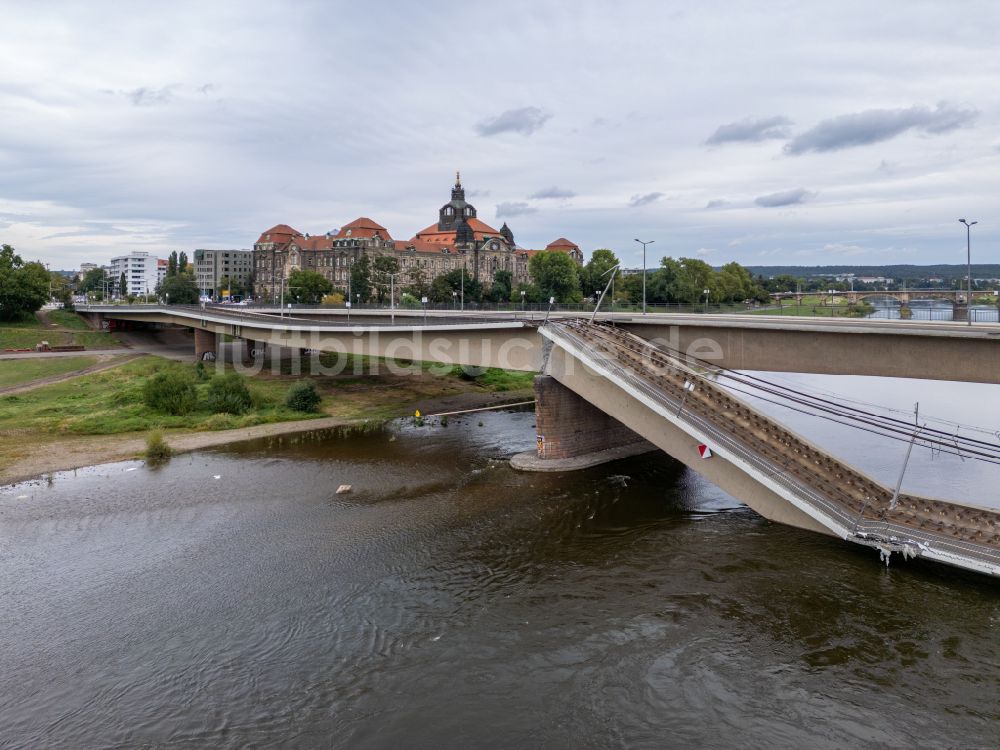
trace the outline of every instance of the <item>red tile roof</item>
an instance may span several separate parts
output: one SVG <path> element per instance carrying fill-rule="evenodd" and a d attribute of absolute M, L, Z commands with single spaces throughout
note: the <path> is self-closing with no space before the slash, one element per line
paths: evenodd
<path fill-rule="evenodd" d="M 579 249 L 579 246 L 565 238 L 560 238 L 545 246 L 549 250 L 566 248 L 571 249 Z"/>
<path fill-rule="evenodd" d="M 307 237 L 303 236 L 295 238 L 294 244 L 304 251 L 316 251 L 325 249 L 329 249 L 333 247 L 333 239 L 324 235 L 316 235 Z"/>
<path fill-rule="evenodd" d="M 398 252 L 405 252 L 412 248 L 415 252 L 427 254 L 443 254 L 447 250 L 454 254 L 459 254 L 452 244 L 438 239 L 432 240 L 428 240 L 417 238 L 406 241 L 395 241 L 395 247 Z"/>
<path fill-rule="evenodd" d="M 456 230 L 443 231 L 439 230 L 436 223 L 416 233 L 414 239 L 421 239 L 431 242 L 444 242 L 450 244 L 454 244 L 456 240 Z M 500 237 L 498 230 L 494 229 L 488 225 L 476 218 L 471 218 L 466 221 L 473 231 L 473 235 L 476 240 L 482 240 L 488 237 Z"/>
<path fill-rule="evenodd" d="M 392 239 L 388 231 L 385 227 L 366 217 L 361 217 L 343 226 L 335 236 L 340 239 L 349 237 L 354 238 L 372 238 L 377 232 L 382 239 Z"/>
<path fill-rule="evenodd" d="M 279 224 L 263 232 L 256 243 L 262 243 L 271 242 L 280 244 L 289 242 L 293 238 L 302 234 L 286 224 Z"/>

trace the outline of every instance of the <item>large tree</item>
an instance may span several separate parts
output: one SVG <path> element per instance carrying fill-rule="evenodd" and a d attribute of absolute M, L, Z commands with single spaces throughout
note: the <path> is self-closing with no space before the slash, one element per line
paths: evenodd
<path fill-rule="evenodd" d="M 288 289 L 291 297 L 300 302 L 308 304 L 315 304 L 320 303 L 324 296 L 332 291 L 333 287 L 332 283 L 318 272 L 305 269 L 295 269 L 289 274 L 288 283 Z"/>
<path fill-rule="evenodd" d="M 488 295 L 489 300 L 493 302 L 505 302 L 509 300 L 513 284 L 511 272 L 506 270 L 499 270 L 494 273 L 494 281 L 490 288 Z"/>
<path fill-rule="evenodd" d="M 395 257 L 387 256 L 377 256 L 372 265 L 373 284 L 378 304 L 384 303 L 394 289 L 397 298 L 400 292 L 400 278 L 395 276 L 399 271 L 399 263 Z"/>
<path fill-rule="evenodd" d="M 178 257 L 177 266 L 178 273 L 186 273 L 188 270 L 188 258 L 186 252 L 181 251 Z"/>
<path fill-rule="evenodd" d="M 106 272 L 100 268 L 96 268 L 88 271 L 84 276 L 80 283 L 78 288 L 80 292 L 85 294 L 89 292 L 103 291 L 106 278 Z"/>
<path fill-rule="evenodd" d="M 589 261 L 579 271 L 581 290 L 584 297 L 589 297 L 603 290 L 610 280 L 609 270 L 620 263 L 613 251 L 605 248 L 595 249 Z M 616 282 L 622 278 L 620 270 L 615 272 Z"/>
<path fill-rule="evenodd" d="M 368 302 L 371 296 L 371 263 L 370 259 L 367 255 L 363 255 L 362 257 L 352 264 L 350 271 L 350 291 L 354 298 L 351 302 L 359 302 L 363 303 Z"/>
<path fill-rule="evenodd" d="M 14 321 L 31 315 L 43 306 L 49 297 L 50 279 L 49 274 L 44 265 L 38 262 L 25 263 L 10 245 L 4 244 L 0 249 L 0 320 Z"/>
<path fill-rule="evenodd" d="M 190 274 L 176 274 L 176 275 L 165 278 L 159 287 L 159 292 L 169 304 L 197 304 L 200 294 L 193 278 Z"/>
<path fill-rule="evenodd" d="M 454 290 L 444 275 L 441 275 L 434 278 L 430 286 L 428 297 L 433 304 L 446 304 L 453 303 L 456 298 L 453 294 Z"/>
<path fill-rule="evenodd" d="M 467 269 L 464 267 L 460 269 L 454 269 L 445 274 L 445 277 L 454 290 L 459 292 L 460 299 L 464 295 L 465 302 L 479 302 L 482 300 L 483 290 L 482 283 L 474 278 Z"/>
<path fill-rule="evenodd" d="M 554 297 L 556 302 L 577 302 L 582 299 L 577 264 L 569 254 L 557 251 L 542 251 L 533 256 L 529 262 L 529 271 L 534 283 L 546 298 Z"/>

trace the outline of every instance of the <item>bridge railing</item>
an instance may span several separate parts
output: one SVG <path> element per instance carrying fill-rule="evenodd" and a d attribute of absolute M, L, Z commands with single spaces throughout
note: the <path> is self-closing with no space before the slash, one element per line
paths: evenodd
<path fill-rule="evenodd" d="M 557 325 L 546 328 L 547 335 L 574 344 L 584 364 L 598 372 L 604 372 L 625 383 L 649 400 L 674 414 L 677 419 L 756 470 L 797 498 L 829 518 L 838 527 L 837 531 L 848 540 L 872 546 L 888 544 L 932 547 L 936 550 L 955 556 L 977 559 L 1000 567 L 1000 550 L 923 531 L 884 519 L 867 518 L 822 493 L 788 473 L 787 466 L 762 456 L 758 451 L 740 441 L 731 431 L 721 428 L 710 419 L 691 409 L 683 410 L 682 402 L 616 358 L 596 347 L 594 339 L 582 335 L 568 326 Z M 831 461 L 840 464 L 839 460 L 830 457 Z"/>

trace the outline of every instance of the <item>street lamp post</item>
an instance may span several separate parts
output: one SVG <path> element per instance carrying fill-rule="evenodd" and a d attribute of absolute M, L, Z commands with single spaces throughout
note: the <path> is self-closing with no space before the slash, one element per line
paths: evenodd
<path fill-rule="evenodd" d="M 644 241 L 637 239 L 634 240 L 643 245 L 643 258 L 642 281 L 642 313 L 646 315 L 646 247 L 648 244 L 652 244 L 656 241 Z"/>
<path fill-rule="evenodd" d="M 521 290 L 520 293 L 521 298 L 522 302 L 522 313 L 526 312 L 525 311 L 525 297 L 526 293 L 525 290 Z"/>
<path fill-rule="evenodd" d="M 967 306 L 967 324 L 971 327 L 972 321 L 971 268 L 971 227 L 979 222 L 977 221 L 968 221 L 963 218 L 958 220 L 966 226 L 967 232 L 967 298 L 966 302 Z"/>
<path fill-rule="evenodd" d="M 453 300 L 453 310 L 457 309 L 457 298 L 458 292 L 457 292 L 453 290 L 452 292 Z"/>
<path fill-rule="evenodd" d="M 708 309 L 708 302 L 710 293 L 710 289 L 706 288 L 703 292 L 705 296 L 705 312 L 707 315 Z"/>

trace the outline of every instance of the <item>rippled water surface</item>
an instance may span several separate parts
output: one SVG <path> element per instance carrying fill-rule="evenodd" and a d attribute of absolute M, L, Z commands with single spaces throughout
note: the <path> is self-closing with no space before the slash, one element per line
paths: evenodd
<path fill-rule="evenodd" d="M 654 454 L 568 475 L 518 474 L 504 459 L 533 445 L 532 413 L 498 413 L 452 421 L 447 427 L 401 427 L 368 436 L 275 441 L 183 456 L 158 469 L 121 463 L 0 489 L 0 747 L 424 747 L 995 747 L 1000 733 L 1000 605 L 997 582 L 916 561 L 881 567 L 873 551 L 767 522 L 665 456 Z M 349 495 L 334 494 L 343 482 L 355 487 Z"/>

